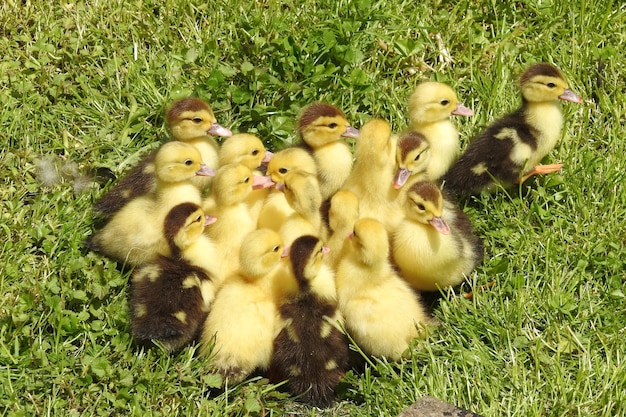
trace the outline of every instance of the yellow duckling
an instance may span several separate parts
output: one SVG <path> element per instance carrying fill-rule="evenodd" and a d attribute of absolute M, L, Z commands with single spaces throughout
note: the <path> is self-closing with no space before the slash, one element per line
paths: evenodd
<path fill-rule="evenodd" d="M 474 114 L 472 110 L 460 103 L 455 92 L 447 85 L 442 83 L 429 81 L 419 84 L 409 98 L 408 106 L 410 126 L 410 130 L 423 134 L 430 146 L 430 158 L 427 171 L 428 177 L 431 181 L 438 180 L 450 167 L 458 157 L 460 149 L 459 134 L 455 126 L 450 120 L 450 116 L 470 116 Z"/>
<path fill-rule="evenodd" d="M 289 172 L 297 169 L 316 176 L 317 172 L 315 161 L 311 155 L 303 149 L 294 147 L 284 149 L 274 154 L 267 167 L 267 174 L 275 184 L 283 184 L 285 175 Z M 286 200 L 284 193 L 274 188 L 269 191 L 259 214 L 258 223 L 258 228 L 268 228 L 278 232 L 286 220 L 294 211 Z"/>
<path fill-rule="evenodd" d="M 203 353 L 211 355 L 216 369 L 231 383 L 236 383 L 241 381 L 256 369 L 265 370 L 269 367 L 273 350 L 273 341 L 277 332 L 277 322 L 278 312 L 276 302 L 271 291 L 273 275 L 279 268 L 284 247 L 278 234 L 268 229 L 259 229 L 248 234 L 241 246 L 239 271 L 227 279 L 217 294 L 203 328 L 202 335 Z"/>
<path fill-rule="evenodd" d="M 200 152 L 203 163 L 215 170 L 218 162 L 217 155 L 218 145 L 210 135 L 222 136 L 227 137 L 233 135 L 230 131 L 217 123 L 210 106 L 199 98 L 184 98 L 173 102 L 166 113 L 166 120 L 171 134 L 172 140 L 186 142 L 196 147 Z M 94 211 L 97 216 L 106 219 L 110 218 L 130 201 L 155 190 L 156 184 L 154 160 L 158 150 L 149 154 L 111 189 L 98 200 L 94 207 Z M 200 189 L 204 190 L 211 181 L 209 177 L 199 177 L 191 181 Z"/>
<path fill-rule="evenodd" d="M 496 182 L 506 186 L 524 181 L 532 175 L 558 171 L 563 166 L 559 164 L 540 166 L 539 162 L 553 149 L 561 135 L 563 120 L 559 100 L 581 103 L 582 99 L 568 88 L 567 81 L 559 69 L 547 63 L 540 63 L 531 66 L 522 75 L 520 79 L 522 106 L 516 111 L 497 120 L 482 133 L 472 140 L 463 154 L 443 178 L 446 191 L 459 195 L 478 193 L 484 190 L 495 188 L 494 177 Z"/>
<path fill-rule="evenodd" d="M 293 241 L 300 236 L 307 235 L 320 236 L 322 227 L 322 221 L 320 211 L 322 201 L 319 189 L 319 184 L 315 176 L 301 170 L 293 170 L 284 175 L 284 184 L 278 184 L 277 188 L 283 192 L 288 203 L 294 211 L 290 214 L 282 225 L 279 232 L 283 241 L 286 246 L 290 246 Z"/>
<path fill-rule="evenodd" d="M 304 109 L 298 120 L 298 132 L 306 149 L 310 151 L 316 162 L 318 179 L 323 202 L 340 189 L 351 172 L 353 160 L 351 149 L 341 138 L 359 138 L 359 131 L 350 125 L 343 112 L 336 107 L 325 103 L 313 103 Z"/>
<path fill-rule="evenodd" d="M 208 234 L 213 240 L 217 248 L 218 258 L 218 265 L 216 275 L 216 282 L 221 283 L 224 278 L 234 273 L 238 269 L 239 250 L 245 236 L 256 228 L 257 221 L 251 216 L 250 209 L 247 203 L 247 198 L 255 188 L 265 186 L 266 178 L 261 176 L 257 176 L 247 167 L 241 164 L 229 164 L 219 168 L 213 182 L 211 196 L 216 206 L 207 211 L 214 213 L 220 220 L 208 230 Z"/>
<path fill-rule="evenodd" d="M 200 155 L 196 148 L 182 142 L 169 142 L 160 148 L 155 158 L 156 187 L 154 191 L 130 201 L 121 209 L 94 235 L 86 241 L 88 248 L 122 262 L 132 265 L 137 265 L 153 260 L 157 253 L 167 254 L 167 244 L 162 232 L 162 225 L 165 217 L 172 207 L 183 202 L 201 203 L 200 191 L 190 181 L 197 175 L 205 175 L 209 173 L 207 167 L 201 163 Z"/>
<path fill-rule="evenodd" d="M 270 366 L 270 379 L 275 382 L 287 380 L 287 389 L 301 401 L 317 407 L 329 407 L 334 399 L 334 391 L 347 369 L 348 361 L 348 341 L 338 324 L 341 320 L 337 305 L 333 275 L 323 262 L 323 257 L 329 251 L 317 237 L 305 235 L 296 239 L 290 247 L 291 268 L 298 286 L 297 292 L 288 297 L 279 307 L 281 325 L 280 332 L 274 341 L 274 349 Z"/>
<path fill-rule="evenodd" d="M 336 284 L 340 311 L 345 319 L 346 330 L 365 353 L 376 356 L 382 356 L 395 361 L 400 360 L 412 339 L 423 335 L 420 327 L 431 322 L 425 310 L 410 287 L 394 270 L 389 261 L 389 242 L 387 233 L 382 223 L 370 218 L 363 218 L 356 221 L 350 244 L 338 265 L 336 275 Z"/>
<path fill-rule="evenodd" d="M 210 270 L 205 269 L 206 259 L 214 259 L 215 249 L 212 242 L 202 233 L 205 227 L 215 221 L 215 217 L 205 216 L 199 205 L 191 203 L 183 203 L 172 208 L 165 218 L 164 227 L 164 234 L 170 249 L 170 256 L 161 255 L 151 262 L 140 266 L 133 273 L 130 299 L 131 309 L 131 328 L 135 339 L 142 343 L 148 343 L 155 340 L 161 342 L 167 350 L 174 351 L 190 342 L 197 334 L 209 311 L 209 307 L 215 296 L 215 288 Z"/>
<path fill-rule="evenodd" d="M 399 189 L 407 184 L 407 181 L 415 182 L 428 177 L 427 170 L 429 166 L 430 156 L 430 147 L 428 142 L 422 134 L 413 131 L 409 131 L 400 136 L 397 143 L 396 154 L 396 171 L 393 181 L 393 185 L 395 189 Z"/>
<path fill-rule="evenodd" d="M 384 224 L 389 233 L 402 220 L 402 213 L 396 201 L 399 192 L 393 186 L 393 180 L 395 173 L 395 163 L 397 140 L 397 136 L 391 134 L 391 128 L 388 122 L 381 119 L 372 119 L 362 126 L 360 136 L 355 152 L 355 163 L 352 171 L 345 183 L 343 189 L 353 192 L 359 198 L 359 211 L 361 217 L 369 217 L 377 219 Z"/>
<path fill-rule="evenodd" d="M 473 233 L 469 218 L 451 202 L 445 199 L 438 186 L 431 182 L 417 182 L 409 189 L 405 197 L 404 209 L 406 217 L 391 236 L 392 246 L 392 257 L 400 271 L 400 275 L 414 288 L 421 291 L 436 291 L 460 284 L 483 259 L 483 246 L 481 240 Z"/>
<path fill-rule="evenodd" d="M 344 246 L 348 243 L 346 237 L 353 231 L 354 223 L 359 219 L 359 204 L 357 196 L 349 190 L 340 190 L 330 199 L 329 218 L 329 236 L 327 240 L 327 245 L 329 248 L 329 252 L 325 257 L 325 262 L 333 268 L 336 268 L 336 264 L 343 256 Z"/>

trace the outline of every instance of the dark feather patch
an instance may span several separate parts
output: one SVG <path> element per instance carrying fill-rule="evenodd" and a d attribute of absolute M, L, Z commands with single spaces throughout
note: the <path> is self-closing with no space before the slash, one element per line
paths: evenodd
<path fill-rule="evenodd" d="M 177 100 L 171 104 L 167 111 L 167 115 L 166 117 L 168 121 L 175 120 L 179 118 L 183 112 L 189 111 L 196 112 L 202 110 L 212 112 L 208 104 L 199 98 L 191 97 Z"/>
<path fill-rule="evenodd" d="M 402 160 L 406 159 L 408 153 L 417 148 L 426 140 L 424 136 L 417 132 L 410 131 L 403 134 L 398 140 L 397 146 L 400 148 Z"/>
<path fill-rule="evenodd" d="M 321 117 L 331 117 L 340 116 L 345 118 L 345 114 L 341 110 L 334 106 L 326 103 L 314 103 L 305 108 L 298 119 L 297 130 L 300 136 L 302 136 L 302 133 L 305 128 L 313 123 L 317 119 Z"/>
<path fill-rule="evenodd" d="M 528 68 L 520 77 L 520 84 L 524 84 L 530 81 L 534 77 L 539 75 L 559 78 L 565 80 L 565 79 L 560 70 L 554 66 L 550 64 L 544 63 L 537 63 Z"/>

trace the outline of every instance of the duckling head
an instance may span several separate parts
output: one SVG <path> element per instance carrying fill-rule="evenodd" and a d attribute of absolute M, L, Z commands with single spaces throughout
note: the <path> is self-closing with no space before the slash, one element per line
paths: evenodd
<path fill-rule="evenodd" d="M 284 255 L 284 246 L 279 234 L 269 229 L 257 229 L 246 236 L 240 248 L 240 269 L 245 276 L 254 279 L 258 279 L 270 273 L 274 268 L 278 266 L 281 259 Z"/>
<path fill-rule="evenodd" d="M 322 241 L 318 238 L 310 235 L 305 235 L 297 238 L 292 244 L 289 250 L 289 254 L 295 278 L 301 290 L 307 290 L 310 286 L 310 282 L 318 275 L 322 265 L 324 255 L 328 253 L 330 249 L 324 246 Z"/>
<path fill-rule="evenodd" d="M 318 148 L 327 144 L 341 140 L 342 137 L 347 138 L 354 138 L 359 137 L 359 131 L 351 126 L 350 126 L 344 113 L 336 107 L 325 103 L 313 103 L 304 109 L 299 118 L 297 124 L 297 129 L 299 134 L 303 141 L 313 149 Z"/>
<path fill-rule="evenodd" d="M 386 261 L 389 253 L 389 244 L 387 232 L 384 226 L 378 221 L 372 218 L 363 218 L 356 221 L 354 227 L 352 234 L 347 237 L 351 240 L 353 250 L 363 264 L 374 267 Z"/>
<path fill-rule="evenodd" d="M 313 175 L 301 170 L 297 169 L 288 172 L 284 177 L 284 182 L 282 186 L 276 186 L 284 192 L 286 200 L 295 211 L 299 213 L 312 213 L 318 211 L 322 203 L 322 197 L 319 188 L 319 184 L 317 178 Z"/>
<path fill-rule="evenodd" d="M 201 207 L 196 204 L 188 202 L 177 205 L 171 209 L 165 217 L 164 226 L 164 235 L 173 254 L 178 253 L 188 247 L 200 237 L 205 227 L 215 221 L 215 217 L 205 215 Z"/>
<path fill-rule="evenodd" d="M 199 151 L 193 146 L 183 142 L 173 141 L 164 144 L 160 147 L 155 157 L 155 167 L 156 175 L 161 181 L 173 183 L 189 180 L 196 175 L 205 176 L 210 176 L 215 175 L 215 171 L 203 164 Z"/>
<path fill-rule="evenodd" d="M 424 181 L 413 184 L 407 193 L 405 207 L 406 215 L 413 220 L 425 224 L 430 224 L 438 231 L 443 234 L 450 234 L 450 229 L 446 222 L 442 219 L 443 207 L 443 197 L 441 191 L 437 185 L 430 182 Z"/>
<path fill-rule="evenodd" d="M 242 164 L 229 164 L 220 167 L 217 171 L 213 183 L 213 193 L 218 204 L 227 205 L 236 204 L 243 201 L 250 193 L 255 188 L 259 188 L 266 177 L 255 176 L 251 169 Z"/>
<path fill-rule="evenodd" d="M 352 226 L 359 216 L 359 204 L 358 197 L 352 192 L 348 190 L 340 190 L 331 197 L 329 212 L 329 226 L 332 231 L 337 231 L 347 227 L 352 228 Z"/>
<path fill-rule="evenodd" d="M 526 70 L 520 78 L 520 84 L 523 100 L 527 102 L 545 102 L 563 100 L 578 103 L 582 102 L 582 98 L 568 88 L 568 84 L 562 72 L 556 67 L 550 64 L 544 63 L 539 63 L 533 65 Z"/>
<path fill-rule="evenodd" d="M 276 184 L 284 183 L 284 178 L 287 173 L 296 169 L 306 172 L 312 175 L 317 175 L 317 170 L 315 160 L 305 149 L 293 147 L 284 149 L 276 153 L 269 162 L 267 168 L 267 173 Z"/>
<path fill-rule="evenodd" d="M 247 133 L 240 133 L 232 136 L 225 140 L 220 147 L 219 156 L 219 166 L 235 163 L 239 163 L 244 165 L 251 169 L 255 169 L 264 163 L 268 163 L 273 155 L 272 153 L 266 150 L 260 138 L 255 135 Z"/>
<path fill-rule="evenodd" d="M 198 98 L 190 97 L 174 101 L 169 107 L 166 112 L 166 118 L 167 124 L 172 135 L 177 140 L 184 141 L 208 135 L 228 137 L 233 135 L 231 131 L 218 124 L 213 112 L 208 103 Z"/>
<path fill-rule="evenodd" d="M 423 135 L 414 131 L 410 131 L 402 135 L 398 140 L 396 152 L 396 172 L 393 181 L 394 188 L 398 189 L 402 187 L 411 175 L 417 175 L 425 173 L 428 167 L 428 163 L 430 155 L 429 144 Z"/>
<path fill-rule="evenodd" d="M 413 127 L 425 124 L 432 123 L 444 120 L 453 115 L 464 116 L 470 116 L 474 114 L 472 110 L 459 103 L 456 93 L 448 85 L 437 82 L 428 81 L 419 84 L 409 98 L 408 105 L 409 119 Z"/>

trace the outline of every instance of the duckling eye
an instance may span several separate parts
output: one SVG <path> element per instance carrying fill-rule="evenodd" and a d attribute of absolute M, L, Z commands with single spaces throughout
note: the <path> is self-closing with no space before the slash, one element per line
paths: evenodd
<path fill-rule="evenodd" d="M 272 250 L 274 252 L 278 252 L 280 248 L 280 246 L 278 245 L 276 246 L 274 246 Z"/>
<path fill-rule="evenodd" d="M 242 181 L 245 183 L 249 183 L 250 179 L 251 178 L 247 177 Z"/>
<path fill-rule="evenodd" d="M 555 88 L 556 86 L 556 84 L 551 82 L 546 84 L 547 86 L 547 87 L 551 88 Z"/>
<path fill-rule="evenodd" d="M 445 99 L 443 100 L 439 103 L 443 106 L 447 106 L 449 104 L 449 100 L 445 100 Z"/>
<path fill-rule="evenodd" d="M 421 154 L 417 154 L 415 158 L 414 157 L 414 161 L 418 161 L 420 158 Z"/>
<path fill-rule="evenodd" d="M 329 128 L 334 129 L 338 126 L 337 123 L 330 123 L 328 126 Z"/>
<path fill-rule="evenodd" d="M 198 217 L 194 220 L 194 224 L 196 222 L 200 222 L 203 216 L 198 215 Z"/>
<path fill-rule="evenodd" d="M 422 210 L 420 211 L 425 211 L 425 208 L 424 204 L 418 203 L 420 204 L 417 204 L 418 209 Z"/>
<path fill-rule="evenodd" d="M 284 168 L 281 168 L 277 171 L 282 174 L 286 174 L 288 171 L 288 169 L 283 167 Z"/>
<path fill-rule="evenodd" d="M 192 119 L 193 122 L 197 124 L 201 123 L 203 120 L 203 119 L 199 117 L 196 117 Z"/>
<path fill-rule="evenodd" d="M 255 156 L 259 154 L 259 151 L 260 150 L 256 149 L 252 151 L 252 155 Z"/>
<path fill-rule="evenodd" d="M 192 165 L 193 163 L 194 162 L 190 159 L 188 159 L 184 161 L 184 164 L 188 166 Z"/>

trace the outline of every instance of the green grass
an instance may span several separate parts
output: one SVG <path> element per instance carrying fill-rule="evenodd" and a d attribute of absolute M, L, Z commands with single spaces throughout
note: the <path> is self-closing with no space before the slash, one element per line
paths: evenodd
<path fill-rule="evenodd" d="M 624 57 L 626 9 L 620 2 L 532 0 L 515 2 L 475 1 L 302 1 L 297 7 L 273 0 L 158 1 L 54 2 L 8 0 L 0 8 L 0 144 L 2 219 L 0 223 L 0 415 L 365 415 L 394 416 L 422 395 L 430 395 L 487 416 L 626 416 L 626 290 L 626 170 Z M 487 258 L 471 277 L 476 286 L 497 280 L 493 288 L 478 292 L 472 301 L 449 294 L 434 313 L 442 325 L 425 341 L 416 341 L 411 360 L 396 365 L 377 361 L 362 372 L 349 372 L 340 388 L 340 402 L 326 413 L 301 407 L 261 379 L 219 392 L 207 363 L 190 347 L 171 357 L 159 350 L 133 350 L 127 307 L 127 275 L 120 272 L 114 263 L 82 249 L 82 240 L 92 232 L 91 205 L 109 186 L 80 187 L 75 180 L 90 168 L 108 168 L 119 176 L 166 137 L 162 115 L 165 105 L 174 98 L 195 94 L 211 102 L 220 123 L 237 131 L 255 132 L 274 150 L 294 141 L 295 115 L 308 102 L 321 99 L 339 105 L 357 127 L 373 116 L 385 117 L 398 131 L 405 126 L 406 98 L 418 81 L 433 78 L 453 85 L 462 101 L 477 112 L 474 117 L 456 121 L 465 140 L 498 115 L 518 106 L 516 78 L 529 63 L 551 61 L 566 73 L 573 89 L 585 98 L 583 105 L 565 104 L 566 124 L 563 140 L 547 159 L 566 163 L 561 174 L 535 179 L 518 190 L 475 197 L 463 205 L 486 244 Z M 43 186 L 36 176 L 40 159 L 52 158 L 66 171 L 59 182 Z M 439 60 L 442 46 L 448 50 L 452 61 Z"/>

